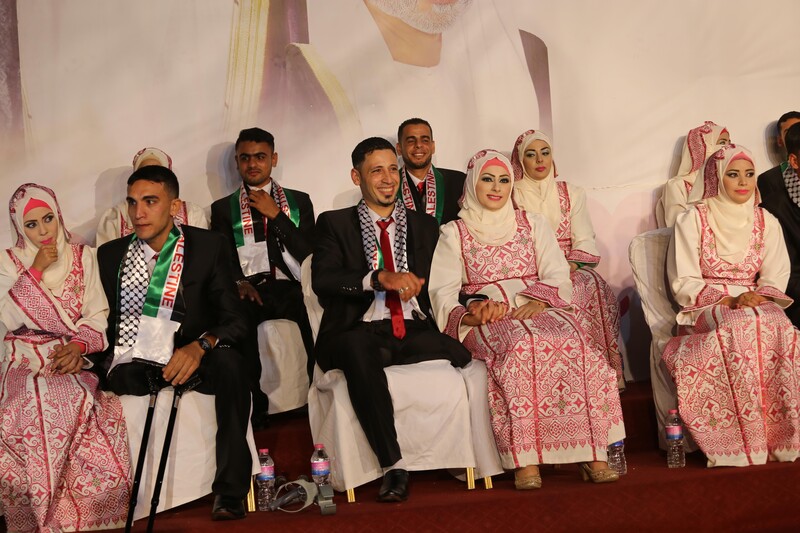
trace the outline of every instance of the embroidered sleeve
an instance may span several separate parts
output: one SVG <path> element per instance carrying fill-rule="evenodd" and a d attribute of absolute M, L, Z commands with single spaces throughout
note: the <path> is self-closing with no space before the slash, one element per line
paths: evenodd
<path fill-rule="evenodd" d="M 453 308 L 449 314 L 447 323 L 445 326 L 443 333 L 457 340 L 460 340 L 459 332 L 462 319 L 467 313 L 466 308 L 460 305 Z"/>
<path fill-rule="evenodd" d="M 683 312 L 690 312 L 696 310 L 705 308 L 718 303 L 719 302 L 728 295 L 726 293 L 714 288 L 709 285 L 705 285 L 704 287 L 697 296 L 694 303 L 683 308 Z"/>
<path fill-rule="evenodd" d="M 71 340 L 85 345 L 84 355 L 103 351 L 106 347 L 106 339 L 105 334 L 94 329 L 85 324 L 78 327 L 78 333 L 73 336 Z"/>
<path fill-rule="evenodd" d="M 547 303 L 550 307 L 563 309 L 568 308 L 570 304 L 558 296 L 558 288 L 541 282 L 536 282 L 519 293 L 521 295 Z"/>
<path fill-rule="evenodd" d="M 573 249 L 568 253 L 566 257 L 568 261 L 573 262 L 580 263 L 588 265 L 595 266 L 600 263 L 600 256 L 594 255 L 577 249 Z"/>
<path fill-rule="evenodd" d="M 69 335 L 73 333 L 63 321 L 40 285 L 29 271 L 24 270 L 9 291 L 9 295 L 17 306 L 21 309 L 31 323 L 32 329 L 36 329 L 62 335 Z"/>
<path fill-rule="evenodd" d="M 771 298 L 783 308 L 787 307 L 792 304 L 794 300 L 784 293 L 777 289 L 773 287 L 764 285 L 757 288 L 756 293 L 762 296 Z"/>

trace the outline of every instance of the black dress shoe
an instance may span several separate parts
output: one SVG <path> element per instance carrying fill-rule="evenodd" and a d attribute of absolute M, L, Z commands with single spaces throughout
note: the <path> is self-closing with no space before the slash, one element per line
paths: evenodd
<path fill-rule="evenodd" d="M 233 520 L 245 518 L 246 514 L 244 504 L 242 499 L 234 497 L 221 495 L 215 495 L 212 511 L 212 520 L 218 521 L 223 520 Z"/>
<path fill-rule="evenodd" d="M 394 469 L 384 473 L 383 481 L 378 496 L 377 501 L 382 502 L 399 502 L 406 501 L 408 497 L 408 484 L 409 476 L 408 471 L 401 469 Z"/>

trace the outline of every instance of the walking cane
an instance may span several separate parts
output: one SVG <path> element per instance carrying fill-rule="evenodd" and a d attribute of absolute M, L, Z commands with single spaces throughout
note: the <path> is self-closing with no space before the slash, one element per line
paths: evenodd
<path fill-rule="evenodd" d="M 178 407 L 182 395 L 198 386 L 202 380 L 195 373 L 187 382 L 174 388 L 174 393 L 173 402 L 169 418 L 167 427 L 154 489 L 153 494 L 147 528 L 147 533 L 152 533 L 156 512 L 158 505 L 170 447 L 175 424 Z"/>
<path fill-rule="evenodd" d="M 161 388 L 156 375 L 157 370 L 153 369 L 146 369 L 146 376 L 150 394 L 150 398 L 136 467 L 132 489 L 129 502 L 129 508 L 125 528 L 125 533 L 130 533 L 132 527 L 134 512 L 138 499 L 138 494 L 147 448 L 157 397 Z"/>

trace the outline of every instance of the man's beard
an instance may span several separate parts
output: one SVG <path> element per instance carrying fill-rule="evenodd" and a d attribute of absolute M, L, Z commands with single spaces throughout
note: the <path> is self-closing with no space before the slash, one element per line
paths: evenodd
<path fill-rule="evenodd" d="M 389 15 L 398 18 L 410 26 L 425 33 L 434 34 L 439 34 L 448 29 L 455 23 L 469 6 L 472 0 L 456 0 L 453 4 L 445 5 L 433 4 L 429 12 L 420 12 L 417 7 L 418 0 L 368 0 L 371 5 Z"/>
<path fill-rule="evenodd" d="M 412 162 L 414 161 L 403 159 L 403 163 L 406 168 L 414 170 L 419 170 L 428 168 L 432 162 L 432 156 L 430 156 L 421 163 L 419 164 Z"/>

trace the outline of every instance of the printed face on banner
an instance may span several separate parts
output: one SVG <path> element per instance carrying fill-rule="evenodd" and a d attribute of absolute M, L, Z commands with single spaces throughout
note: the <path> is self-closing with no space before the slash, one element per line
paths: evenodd
<path fill-rule="evenodd" d="M 58 229 L 58 219 L 50 208 L 42 206 L 31 209 L 23 216 L 23 226 L 25 234 L 36 247 L 39 248 L 44 245 L 56 244 Z"/>
<path fill-rule="evenodd" d="M 433 141 L 431 129 L 426 124 L 412 124 L 404 127 L 401 137 L 398 141 L 397 146 L 397 150 L 403 159 L 404 165 L 410 169 L 427 169 L 432 162 L 432 158 L 435 153 L 435 142 Z"/>
<path fill-rule="evenodd" d="M 717 139 L 716 144 L 719 145 L 723 146 L 729 144 L 730 144 L 730 136 L 729 131 L 725 130 L 721 132 L 721 133 Z"/>
<path fill-rule="evenodd" d="M 239 173 L 242 179 L 248 186 L 255 187 L 262 187 L 268 184 L 271 178 L 272 169 L 277 166 L 278 158 L 277 152 L 274 152 L 268 143 L 260 143 L 249 141 L 245 141 L 240 143 L 236 150 L 235 157 Z"/>
<path fill-rule="evenodd" d="M 171 199 L 163 183 L 159 183 L 141 179 L 128 186 L 127 199 L 128 213 L 133 223 L 136 236 L 151 246 L 154 250 L 159 251 L 173 226 L 173 217 L 178 214 L 181 202 L 178 198 Z"/>
<path fill-rule="evenodd" d="M 729 164 L 724 173 L 723 184 L 727 196 L 733 201 L 738 204 L 742 204 L 748 201 L 753 194 L 756 184 L 756 177 L 753 163 L 745 159 L 737 159 Z"/>
<path fill-rule="evenodd" d="M 524 153 L 523 164 L 526 174 L 531 178 L 537 180 L 543 180 L 548 176 L 552 167 L 552 159 L 551 148 L 544 140 L 536 139 L 527 146 Z"/>
<path fill-rule="evenodd" d="M 369 4 L 383 12 L 402 21 L 413 28 L 425 33 L 434 34 L 441 33 L 452 26 L 460 17 L 473 0 L 368 0 Z"/>
<path fill-rule="evenodd" d="M 512 179 L 508 171 L 505 167 L 498 165 L 488 165 L 482 169 L 475 187 L 476 195 L 480 204 L 488 210 L 495 211 L 500 209 L 505 206 L 510 195 L 512 184 Z"/>
<path fill-rule="evenodd" d="M 365 204 L 379 214 L 383 209 L 395 205 L 399 184 L 399 177 L 397 157 L 393 150 L 375 150 L 365 156 L 365 160 L 358 169 L 354 168 L 351 172 L 351 177 L 354 183 L 360 187 Z"/>

